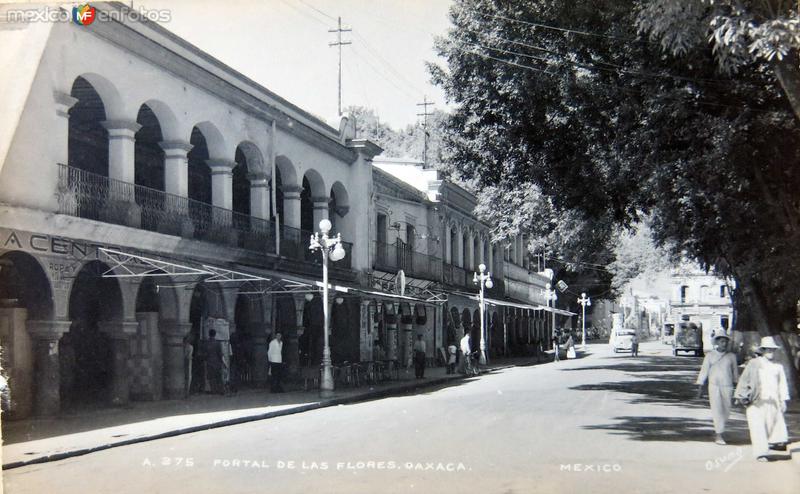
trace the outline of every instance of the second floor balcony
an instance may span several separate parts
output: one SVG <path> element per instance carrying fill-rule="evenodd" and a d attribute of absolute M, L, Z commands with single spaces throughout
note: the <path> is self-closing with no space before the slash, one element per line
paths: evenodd
<path fill-rule="evenodd" d="M 218 207 L 199 201 L 143 186 L 111 179 L 105 176 L 62 164 L 59 168 L 58 191 L 59 213 L 114 224 L 226 246 L 238 248 L 257 253 L 276 255 L 276 228 L 274 222 Z M 315 265 L 321 264 L 321 255 L 308 249 L 311 232 L 281 224 L 280 233 L 280 257 Z M 351 269 L 352 243 L 342 242 L 347 254 L 345 258 L 335 264 L 336 268 Z"/>
<path fill-rule="evenodd" d="M 382 242 L 374 242 L 375 250 L 375 268 L 383 271 L 392 272 L 403 270 L 408 276 L 435 281 L 442 281 L 442 260 L 438 257 L 425 254 L 413 250 L 405 243 L 399 240 L 393 244 L 389 244 Z"/>

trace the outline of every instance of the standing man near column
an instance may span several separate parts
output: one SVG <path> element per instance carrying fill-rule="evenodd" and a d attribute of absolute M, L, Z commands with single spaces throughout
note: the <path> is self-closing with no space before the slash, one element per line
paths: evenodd
<path fill-rule="evenodd" d="M 282 341 L 282 333 L 276 333 L 268 348 L 268 359 L 270 364 L 271 382 L 271 393 L 280 393 L 284 392 L 282 385 L 283 370 L 282 353 L 283 343 Z"/>

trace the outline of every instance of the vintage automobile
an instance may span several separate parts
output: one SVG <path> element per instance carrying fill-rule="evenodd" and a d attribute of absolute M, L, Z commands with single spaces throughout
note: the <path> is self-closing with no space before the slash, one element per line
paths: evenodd
<path fill-rule="evenodd" d="M 675 324 L 673 323 L 664 323 L 662 330 L 661 339 L 662 343 L 669 345 L 672 345 L 674 340 Z"/>
<path fill-rule="evenodd" d="M 636 333 L 636 329 L 614 329 L 610 339 L 610 344 L 615 354 L 616 353 L 625 351 L 630 352 L 632 347 L 632 338 Z"/>
<path fill-rule="evenodd" d="M 673 355 L 677 356 L 679 352 L 693 353 L 697 356 L 704 356 L 702 325 L 690 322 L 683 322 L 675 326 L 673 342 Z"/>

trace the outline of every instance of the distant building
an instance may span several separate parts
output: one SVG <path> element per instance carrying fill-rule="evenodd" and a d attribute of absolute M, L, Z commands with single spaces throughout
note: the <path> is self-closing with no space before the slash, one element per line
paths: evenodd
<path fill-rule="evenodd" d="M 691 265 L 683 265 L 673 271 L 671 279 L 671 292 L 669 318 L 670 322 L 693 322 L 702 326 L 705 346 L 710 347 L 712 333 L 717 334 L 721 331 L 728 332 L 732 328 L 733 310 L 728 284 L 725 280 Z"/>

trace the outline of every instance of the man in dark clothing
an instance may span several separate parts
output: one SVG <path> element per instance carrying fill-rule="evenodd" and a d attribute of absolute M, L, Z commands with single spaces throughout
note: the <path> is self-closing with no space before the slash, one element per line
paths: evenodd
<path fill-rule="evenodd" d="M 418 334 L 417 339 L 413 346 L 413 357 L 415 369 L 415 376 L 419 379 L 424 378 L 424 374 L 426 363 L 426 345 L 422 334 Z"/>
<path fill-rule="evenodd" d="M 219 394 L 224 394 L 224 389 L 222 375 L 224 364 L 221 342 L 216 339 L 216 330 L 209 330 L 209 340 L 206 341 L 206 369 L 210 387 L 212 393 Z"/>

